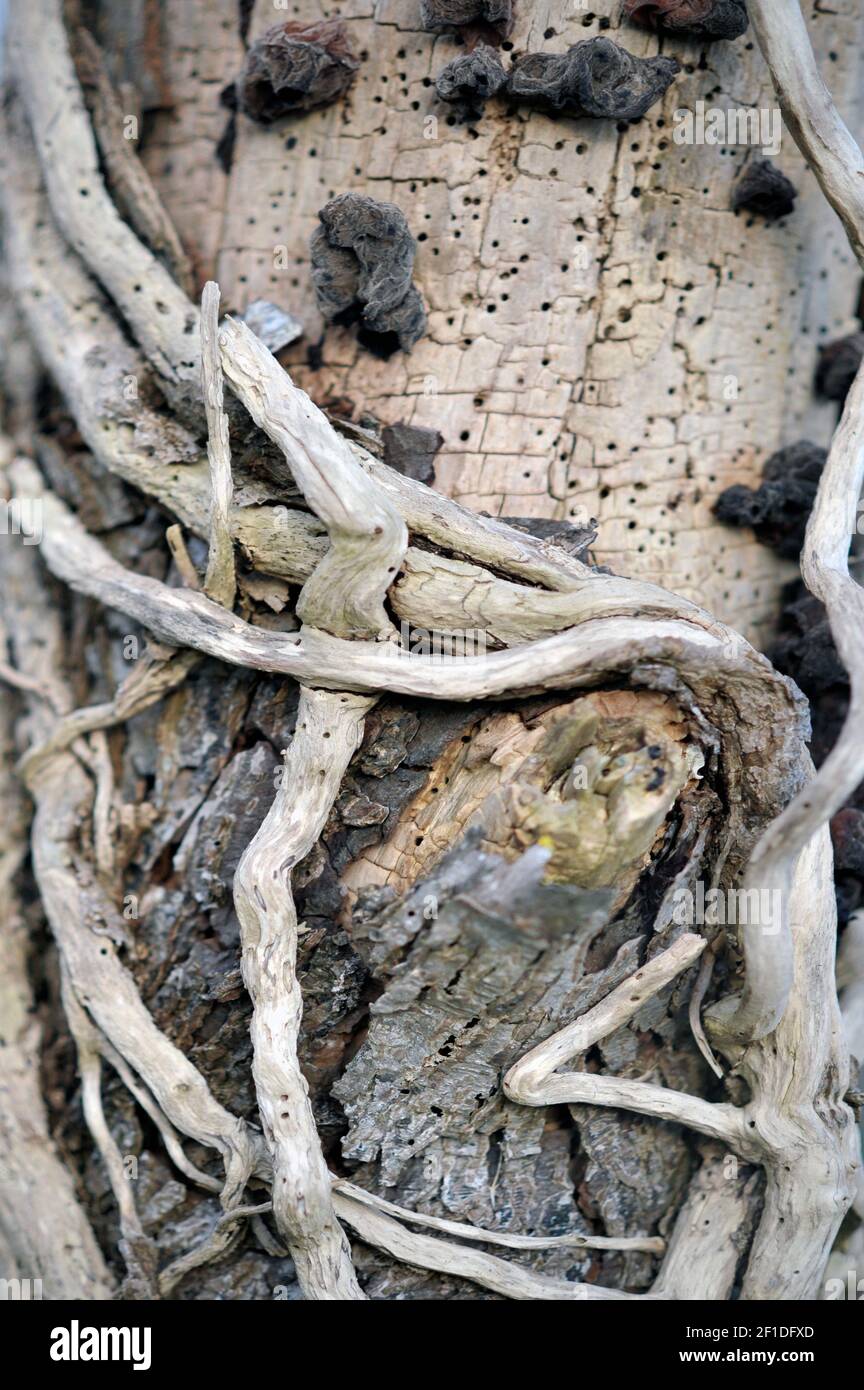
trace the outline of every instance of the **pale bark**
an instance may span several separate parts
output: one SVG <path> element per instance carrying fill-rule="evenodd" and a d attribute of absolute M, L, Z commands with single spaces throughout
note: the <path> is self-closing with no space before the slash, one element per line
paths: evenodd
<path fill-rule="evenodd" d="M 843 232 L 786 132 L 778 162 L 800 190 L 796 211 L 784 227 L 750 226 L 728 208 L 731 188 L 747 148 L 674 144 L 672 114 L 680 106 L 773 108 L 772 86 L 751 31 L 733 44 L 666 39 L 661 49 L 688 64 L 661 104 L 624 132 L 598 121 L 560 122 L 491 102 L 473 140 L 426 85 L 457 51 L 451 38 L 421 32 L 418 0 L 350 0 L 339 7 L 364 62 L 346 103 L 287 124 L 281 141 L 242 117 L 228 181 L 212 158 L 226 119 L 207 90 L 238 62 L 235 0 L 206 6 L 206 21 L 192 2 L 163 8 L 167 64 L 185 93 L 178 110 L 157 114 L 145 158 L 188 245 L 207 248 L 203 265 L 219 279 L 229 309 L 263 296 L 296 313 L 314 342 L 322 330 L 308 275 L 308 242 L 327 197 L 351 187 L 400 205 L 420 243 L 416 278 L 430 309 L 430 331 L 409 357 L 380 362 L 358 348 L 350 330 L 328 332 L 321 370 L 309 372 L 302 345 L 288 352 L 298 383 L 319 401 L 330 393 L 380 417 L 443 428 L 445 443 L 437 462 L 438 487 L 473 508 L 496 514 L 598 518 L 600 561 L 693 598 L 752 637 L 770 631 L 780 583 L 793 572 L 742 533 L 717 533 L 709 507 L 730 483 L 755 481 L 767 453 L 803 435 L 827 445 L 834 411 L 813 398 L 810 387 L 816 344 L 853 329 L 858 275 Z M 541 0 L 516 7 L 514 48 L 556 50 L 602 31 L 638 55 L 658 52 L 657 38 L 619 20 L 615 8 L 586 10 Z M 855 5 L 807 13 L 820 71 L 856 135 L 863 17 Z M 257 0 L 249 28 L 251 38 L 278 20 L 269 0 Z M 308 22 L 320 13 L 316 0 L 298 0 L 291 17 Z M 190 81 L 189 37 L 194 31 L 198 79 Z M 724 380 L 737 378 L 738 398 L 724 396 Z M 437 118 L 436 139 L 426 138 L 429 116 Z"/>

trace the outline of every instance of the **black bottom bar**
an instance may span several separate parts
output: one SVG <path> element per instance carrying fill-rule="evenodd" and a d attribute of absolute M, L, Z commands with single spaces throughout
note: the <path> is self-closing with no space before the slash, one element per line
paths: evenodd
<path fill-rule="evenodd" d="M 365 1354 L 385 1337 L 404 1335 L 411 1302 L 365 1306 L 361 1311 L 274 1300 L 268 1303 L 198 1302 L 68 1304 L 21 1299 L 0 1308 L 10 1348 L 14 1337 L 27 1349 L 27 1365 L 52 1380 L 111 1373 L 194 1375 L 196 1385 L 209 1373 L 220 1380 L 245 1362 L 252 1377 L 263 1347 L 270 1346 L 288 1375 L 292 1370 L 291 1346 L 302 1355 L 308 1377 L 318 1356 L 326 1377 L 370 1376 L 373 1369 Z M 767 1374 L 793 1365 L 828 1370 L 839 1346 L 860 1334 L 860 1312 L 847 1307 L 864 1293 L 855 1289 L 852 1297 L 817 1303 L 731 1303 L 593 1302 L 580 1306 L 549 1304 L 538 1313 L 537 1304 L 472 1301 L 461 1315 L 452 1301 L 434 1312 L 435 1342 L 429 1345 L 448 1361 L 448 1327 L 459 1339 L 456 1361 L 463 1384 L 470 1371 L 471 1347 L 479 1375 L 511 1347 L 514 1322 L 541 1318 L 544 1353 L 577 1367 L 584 1356 L 598 1356 L 618 1377 L 631 1371 L 693 1374 L 714 1366 L 760 1366 Z M 331 1335 L 347 1315 L 351 1335 L 334 1346 L 322 1340 L 317 1318 L 325 1316 Z M 403 1382 L 415 1360 L 401 1359 Z M 425 1314 L 420 1325 L 410 1323 L 424 1337 Z M 545 1340 L 554 1331 L 556 1343 Z"/>

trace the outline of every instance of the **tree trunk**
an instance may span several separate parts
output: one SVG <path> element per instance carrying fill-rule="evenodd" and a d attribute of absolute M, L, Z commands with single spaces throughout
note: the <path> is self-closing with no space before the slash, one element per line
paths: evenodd
<path fill-rule="evenodd" d="M 858 270 L 843 233 L 787 133 L 777 162 L 800 191 L 793 220 L 773 227 L 731 212 L 731 185 L 753 148 L 673 143 L 673 111 L 705 106 L 776 109 L 770 78 L 750 32 L 733 44 L 663 39 L 684 66 L 680 78 L 643 120 L 625 128 L 586 119 L 565 122 L 499 103 L 467 131 L 435 97 L 429 82 L 460 49 L 455 36 L 422 33 L 417 0 L 342 6 L 363 65 L 347 100 L 273 130 L 240 120 L 229 175 L 222 175 L 212 156 L 227 119 L 212 97 L 242 57 L 235 0 L 221 0 L 199 21 L 195 5 L 162 4 L 157 62 L 163 90 L 143 155 L 201 275 L 218 278 L 226 306 L 240 311 L 257 298 L 273 299 L 303 321 L 307 335 L 284 358 L 316 401 L 333 399 L 390 424 L 399 421 L 439 429 L 445 438 L 436 461 L 436 487 L 474 509 L 497 514 L 598 520 L 597 561 L 687 595 L 756 640 L 774 630 L 779 586 L 795 572 L 745 535 L 718 533 L 710 511 L 716 496 L 731 483 L 755 483 L 766 455 L 799 437 L 827 444 L 835 415 L 811 390 L 816 347 L 857 327 Z M 309 241 L 322 205 L 345 189 L 358 189 L 402 207 L 419 242 L 415 276 L 430 310 L 428 333 L 408 357 L 381 361 L 358 347 L 351 329 L 327 332 L 318 370 L 309 368 L 309 344 L 320 342 L 322 328 L 309 273 Z M 516 6 L 513 52 L 565 46 L 606 32 L 638 55 L 658 52 L 657 37 L 586 6 L 542 3 Z M 813 47 L 841 111 L 855 115 L 864 16 L 851 10 L 812 16 Z M 280 18 L 269 0 L 251 6 L 250 39 Z M 321 14 L 317 0 L 297 0 L 290 17 L 310 23 Z M 138 61 L 128 74 L 144 91 L 158 76 Z"/>
<path fill-rule="evenodd" d="M 3 278 L 16 299 L 0 318 L 6 535 L 0 539 L 3 829 L 0 876 L 9 893 L 0 926 L 4 1182 L 0 1184 L 0 1276 L 43 1279 L 45 1298 L 318 1299 L 816 1298 L 857 1178 L 850 1047 L 860 1032 L 862 962 L 850 947 L 845 1043 L 834 976 L 835 914 L 828 818 L 852 793 L 809 807 L 806 699 L 758 653 L 776 637 L 782 589 L 799 567 L 712 512 L 727 486 L 757 486 L 767 455 L 804 437 L 829 446 L 837 407 L 812 392 L 817 347 L 856 329 L 860 271 L 825 170 L 800 154 L 770 42 L 776 0 L 758 0 L 752 29 L 733 42 L 654 32 L 574 4 L 517 3 L 503 59 L 605 36 L 638 56 L 675 55 L 682 71 L 641 120 L 574 118 L 496 98 L 468 117 L 437 99 L 433 79 L 479 35 L 426 30 L 419 0 L 340 6 L 357 75 L 335 102 L 263 124 L 231 106 L 250 44 L 275 23 L 319 24 L 314 0 L 131 0 L 9 0 Z M 372 352 L 355 322 L 324 320 L 309 247 L 325 203 L 348 191 L 397 205 L 418 245 L 412 274 L 428 319 L 411 351 Z M 798 189 L 794 213 L 776 220 L 732 210 L 733 185 L 760 155 L 754 146 L 676 142 L 681 108 L 777 110 L 776 77 L 788 120 L 776 164 Z M 852 10 L 807 16 L 816 59 L 841 112 L 855 111 L 864 17 Z M 303 335 L 270 355 L 239 318 L 262 299 L 300 320 Z M 757 917 L 705 913 L 705 895 L 756 894 Z M 50 1204 L 37 1237 L 20 1226 L 20 1201 L 37 1183 Z M 837 631 L 835 594 L 810 578 L 854 682 L 856 666 Z M 429 439 L 387 431 L 398 423 L 441 434 L 427 491 Z M 830 460 L 856 453 L 842 426 Z M 442 657 L 436 633 L 462 644 Z"/>

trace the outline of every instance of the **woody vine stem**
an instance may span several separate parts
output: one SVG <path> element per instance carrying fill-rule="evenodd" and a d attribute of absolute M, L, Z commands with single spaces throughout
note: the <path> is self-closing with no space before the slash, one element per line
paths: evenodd
<path fill-rule="evenodd" d="M 596 686 L 616 675 L 672 691 L 693 717 L 718 731 L 741 862 L 730 861 L 740 887 L 778 888 L 784 912 L 776 934 L 742 928 L 742 987 L 692 1018 L 702 1051 L 746 1080 L 750 1098 L 739 1106 L 579 1069 L 577 1060 L 706 955 L 706 939 L 681 933 L 597 1005 L 520 1058 L 502 1080 L 507 1097 L 524 1106 L 587 1102 L 678 1122 L 766 1170 L 765 1202 L 741 1283 L 741 1298 L 812 1299 L 859 1178 L 849 1056 L 834 980 L 835 910 L 827 820 L 864 776 L 864 602 L 846 567 L 864 468 L 864 374 L 857 377 L 835 435 L 801 560 L 808 587 L 823 600 L 855 693 L 842 739 L 817 776 L 808 761 L 796 692 L 738 635 L 692 604 L 653 586 L 597 573 L 557 548 L 470 512 L 389 470 L 339 433 L 242 322 L 218 321 L 219 288 L 208 283 L 199 312 L 176 280 L 118 213 L 107 191 L 56 0 L 13 0 L 10 40 L 15 97 L 5 120 L 6 240 L 26 322 L 89 447 L 102 466 L 157 500 L 210 545 L 204 588 L 174 589 L 123 568 L 50 490 L 31 460 L 4 444 L 3 469 L 10 497 L 42 499 L 45 531 L 40 549 L 4 547 L 4 636 L 11 658 L 0 672 L 28 704 L 31 745 L 19 767 L 36 807 L 31 846 L 38 885 L 59 953 L 68 1021 L 78 1047 L 86 1119 L 116 1194 L 129 1282 L 143 1294 L 168 1294 L 185 1272 L 228 1251 L 248 1219 L 275 1250 L 268 1214 L 310 1300 L 362 1300 L 346 1230 L 408 1264 L 457 1276 L 514 1299 L 627 1299 L 638 1295 L 541 1276 L 518 1265 L 518 1250 L 560 1244 L 658 1250 L 657 1238 L 528 1237 L 487 1231 L 396 1207 L 328 1172 L 296 1051 L 302 1011 L 291 871 L 317 843 L 375 700 L 383 691 L 454 701 Z M 220 1106 L 192 1062 L 157 1029 L 118 953 L 116 936 L 92 928 L 117 918 L 110 899 L 112 783 L 104 731 L 153 704 L 182 682 L 203 653 L 236 665 L 291 675 L 302 685 L 298 722 L 276 798 L 234 875 L 244 979 L 254 1007 L 251 1029 L 261 1133 Z M 794 0 L 750 0 L 749 11 L 789 126 L 861 258 L 864 241 L 862 158 L 823 86 Z M 101 1108 L 101 1067 L 111 1066 L 158 1127 L 171 1158 L 189 1181 L 220 1193 L 223 1214 L 202 1246 L 158 1270 Z M 147 657 L 107 704 L 76 710 L 57 661 L 62 635 L 40 560 L 57 580 L 140 622 L 153 637 Z M 284 456 L 312 514 L 299 509 L 234 508 L 224 384 Z M 708 1256 L 686 1203 L 649 1298 L 727 1298 L 733 1276 L 721 1249 Z M 261 570 L 301 584 L 297 635 L 252 627 L 234 614 L 236 542 Z M 434 629 L 496 621 L 502 651 L 439 661 L 396 649 L 390 612 Z M 110 1284 L 80 1212 L 58 1276 L 97 1292 Z M 176 415 L 170 420 L 140 401 L 131 423 L 116 378 L 154 373 Z M 142 169 L 126 171 L 147 220 L 180 247 Z M 221 1183 L 191 1165 L 184 1138 L 218 1151 L 225 1164 Z M 81 820 L 92 826 L 96 873 L 82 850 Z M 732 1194 L 709 1195 L 721 1233 Z M 24 851 L 11 841 L 0 862 L 6 878 Z M 207 420 L 208 463 L 199 462 L 195 433 Z M 22 1072 L 11 1110 L 32 1104 Z M 103 289 L 126 321 L 124 334 L 105 304 Z M 860 1031 L 860 989 L 847 1026 Z"/>

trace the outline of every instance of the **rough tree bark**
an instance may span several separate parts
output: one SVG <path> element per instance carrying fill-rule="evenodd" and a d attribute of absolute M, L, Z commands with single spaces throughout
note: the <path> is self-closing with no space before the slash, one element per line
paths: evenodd
<path fill-rule="evenodd" d="M 675 55 L 682 71 L 642 120 L 575 119 L 496 98 L 468 118 L 436 98 L 434 77 L 479 36 L 425 28 L 420 0 L 273 3 L 269 0 L 9 0 L 3 143 L 2 465 L 5 532 L 0 538 L 0 883 L 1 1276 L 42 1279 L 49 1299 L 816 1299 L 861 1242 L 855 1215 L 836 1237 L 860 1186 L 854 1066 L 864 1026 L 860 921 L 846 927 L 840 1000 L 829 820 L 862 781 L 860 597 L 846 564 L 864 466 L 864 378 L 856 379 L 830 447 L 801 560 L 804 580 L 824 605 L 854 693 L 841 743 L 814 776 L 805 697 L 762 656 L 795 564 L 713 518 L 713 502 L 730 483 L 756 484 L 767 454 L 805 435 L 828 446 L 837 412 L 810 390 L 817 344 L 855 329 L 864 221 L 855 120 L 863 18 L 854 5 L 800 16 L 794 0 L 750 0 L 751 28 L 732 43 L 644 30 L 606 8 L 517 0 L 502 58 L 610 36 L 635 55 Z M 310 244 L 323 204 L 348 191 L 397 204 L 418 244 L 412 276 L 428 314 L 411 351 L 373 352 L 355 322 L 324 323 L 313 285 Z M 250 118 L 238 81 L 250 43 L 274 24 L 317 25 L 342 20 L 354 76 L 332 101 L 266 123 Z M 675 143 L 673 112 L 699 103 L 785 112 L 779 166 L 799 189 L 794 213 L 774 222 L 731 209 L 732 184 L 758 152 L 749 146 Z M 682 920 L 681 896 L 713 890 L 771 906 L 761 921 Z M 453 656 L 398 644 L 404 630 L 469 635 Z M 287 313 L 303 325 L 271 354 L 262 321 L 284 328 Z M 402 424 L 441 433 L 428 488 L 430 440 L 385 429 Z"/>

